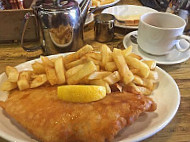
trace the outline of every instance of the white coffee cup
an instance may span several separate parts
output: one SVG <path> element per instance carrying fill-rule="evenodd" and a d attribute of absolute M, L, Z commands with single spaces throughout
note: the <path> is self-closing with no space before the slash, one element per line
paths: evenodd
<path fill-rule="evenodd" d="M 180 17 L 176 15 L 168 13 L 160 12 L 156 12 L 154 13 L 148 13 L 141 16 L 139 25 L 138 30 L 138 36 L 137 41 L 140 48 L 144 51 L 150 54 L 157 55 L 163 55 L 167 54 L 174 48 L 181 52 L 187 51 L 190 47 L 190 37 L 182 34 L 186 25 L 186 22 Z M 179 43 L 180 39 L 184 39 L 189 42 L 189 46 L 185 47 L 181 47 Z"/>

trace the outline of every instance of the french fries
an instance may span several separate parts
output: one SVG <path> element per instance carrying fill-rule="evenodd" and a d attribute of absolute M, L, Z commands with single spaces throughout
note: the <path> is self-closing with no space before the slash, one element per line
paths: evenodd
<path fill-rule="evenodd" d="M 17 88 L 17 83 L 13 82 L 6 81 L 2 83 L 4 84 L 1 85 L 1 90 L 4 91 L 9 91 L 14 89 Z"/>
<path fill-rule="evenodd" d="M 37 75 L 34 79 L 34 81 L 33 79 L 30 85 L 30 88 L 35 88 L 40 86 L 46 83 L 47 81 L 47 79 L 46 74 L 39 74 L 41 75 Z"/>
<path fill-rule="evenodd" d="M 83 68 L 84 64 L 80 64 L 80 65 L 74 67 L 66 71 L 66 78 L 68 79 L 69 78 L 78 72 Z"/>
<path fill-rule="evenodd" d="M 148 88 L 149 90 L 153 90 L 154 88 L 154 82 L 152 80 L 148 79 L 143 79 L 143 85 L 141 86 Z"/>
<path fill-rule="evenodd" d="M 156 82 L 158 82 L 158 72 L 154 71 L 151 70 L 148 77 L 147 78 L 147 79 L 151 79 L 155 81 Z"/>
<path fill-rule="evenodd" d="M 76 52 L 72 54 L 70 54 L 64 57 L 63 59 L 65 64 L 66 64 L 73 61 L 78 59 L 86 54 L 91 52 L 93 49 L 94 48 L 90 45 L 85 45 L 84 47 L 80 49 Z"/>
<path fill-rule="evenodd" d="M 88 75 L 96 71 L 97 70 L 95 65 L 92 61 L 88 61 L 90 62 L 85 63 L 81 70 L 77 71 L 79 72 L 75 74 L 74 75 L 67 79 L 67 83 L 70 85 L 74 85 L 80 83 L 80 79 L 81 80 Z"/>
<path fill-rule="evenodd" d="M 123 50 L 122 51 L 123 56 L 125 57 L 131 54 L 132 52 L 132 46 L 129 46 L 129 47 Z"/>
<path fill-rule="evenodd" d="M 105 70 L 108 71 L 112 72 L 117 70 L 117 66 L 116 66 L 115 62 L 107 62 L 105 66 Z"/>
<path fill-rule="evenodd" d="M 42 56 L 41 57 L 42 61 L 44 66 L 45 66 L 45 70 L 47 77 L 48 80 L 51 85 L 54 85 L 59 83 L 58 80 L 56 73 L 56 71 L 54 67 L 54 63 L 46 57 Z"/>
<path fill-rule="evenodd" d="M 143 94 L 139 91 L 141 90 L 137 87 L 138 86 L 133 83 L 131 81 L 130 83 L 124 86 L 123 89 L 124 91 L 136 94 Z"/>
<path fill-rule="evenodd" d="M 138 85 L 143 85 L 144 84 L 143 80 L 140 76 L 134 75 L 134 78 L 133 83 L 137 84 Z"/>
<path fill-rule="evenodd" d="M 55 66 L 55 70 L 57 75 L 58 80 L 58 84 L 64 84 L 65 82 L 65 70 L 62 57 L 60 57 L 56 59 L 54 63 Z"/>
<path fill-rule="evenodd" d="M 111 53 L 112 53 L 109 47 L 105 44 L 104 43 L 101 47 L 102 61 L 102 66 L 104 67 L 105 66 L 107 62 L 112 61 L 112 57 Z"/>
<path fill-rule="evenodd" d="M 101 61 L 94 59 L 91 57 L 87 57 L 89 56 L 85 57 L 87 60 L 88 61 L 93 61 L 95 65 L 101 65 Z"/>
<path fill-rule="evenodd" d="M 94 72 L 88 76 L 88 79 L 91 80 L 98 79 L 102 79 L 107 76 L 111 74 L 111 72 L 103 71 L 99 72 Z"/>
<path fill-rule="evenodd" d="M 149 89 L 145 87 L 139 86 L 137 86 L 141 94 L 146 95 L 151 95 L 152 91 Z"/>
<path fill-rule="evenodd" d="M 137 74 L 139 71 L 139 69 L 135 68 L 130 68 L 130 70 L 133 74 Z"/>
<path fill-rule="evenodd" d="M 106 92 L 109 93 L 111 93 L 111 89 L 108 83 L 105 81 L 101 79 L 97 79 L 99 80 L 93 80 L 89 81 L 89 84 L 94 85 L 104 86 L 106 88 Z"/>
<path fill-rule="evenodd" d="M 141 61 L 146 64 L 147 64 L 150 69 L 150 70 L 154 70 L 156 67 L 156 62 L 152 60 L 143 60 L 145 61 Z"/>
<path fill-rule="evenodd" d="M 65 64 L 65 67 L 67 70 L 71 68 L 84 63 L 88 61 L 87 60 L 86 58 L 82 58 L 77 60 L 76 60 L 69 63 Z"/>
<path fill-rule="evenodd" d="M 119 80 L 120 82 L 121 77 L 120 79 L 120 75 L 118 71 L 114 71 L 114 72 L 102 79 L 105 81 L 110 85 L 117 83 Z"/>
<path fill-rule="evenodd" d="M 45 70 L 47 77 L 48 80 L 51 85 L 59 84 L 58 83 L 58 78 L 57 78 L 55 69 L 49 66 L 45 66 Z"/>
<path fill-rule="evenodd" d="M 13 67 L 9 66 L 7 66 L 6 69 L 6 71 L 5 71 L 8 78 L 8 81 L 11 82 L 17 82 L 19 75 L 19 73 L 17 69 Z"/>
<path fill-rule="evenodd" d="M 144 63 L 136 58 L 135 58 L 128 56 L 126 58 L 125 56 L 125 61 L 126 61 L 128 65 L 139 70 L 139 72 L 137 72 L 138 75 L 144 78 L 147 78 L 150 72 L 150 70 L 147 64 Z"/>
<path fill-rule="evenodd" d="M 103 44 L 100 49 L 100 52 L 94 52 L 91 45 L 86 45 L 76 52 L 68 55 L 64 57 L 62 56 L 55 58 L 49 59 L 48 57 L 40 56 L 42 62 L 37 62 L 37 61 L 32 64 L 32 71 L 24 71 L 18 72 L 16 68 L 8 66 L 6 68 L 6 73 L 8 80 L 1 85 L 1 90 L 9 91 L 18 87 L 19 90 L 24 90 L 30 88 L 35 88 L 41 86 L 45 84 L 55 85 L 59 85 L 63 84 L 68 85 L 84 84 L 91 85 L 98 85 L 106 87 L 106 93 L 111 93 L 111 91 L 127 91 L 136 94 L 150 95 L 158 84 L 158 73 L 156 70 L 156 62 L 151 60 L 142 60 L 142 57 L 133 53 L 132 50 L 132 46 L 131 46 L 124 50 L 114 48 L 112 52 L 107 45 Z"/>
<path fill-rule="evenodd" d="M 93 52 L 89 52 L 91 53 L 88 53 L 84 56 L 89 57 L 90 57 L 96 60 L 101 61 L 102 57 L 100 53 Z"/>
<path fill-rule="evenodd" d="M 54 68 L 54 64 L 53 61 L 51 61 L 48 57 L 42 56 L 40 57 L 42 61 L 44 66 L 48 66 Z"/>
<path fill-rule="evenodd" d="M 134 79 L 134 77 L 133 73 L 129 70 L 128 65 L 127 65 L 123 56 L 120 50 L 115 48 L 114 47 L 113 54 L 113 58 L 115 63 L 117 67 L 121 77 L 124 83 L 124 84 L 128 84 L 130 82 Z"/>
<path fill-rule="evenodd" d="M 32 68 L 34 73 L 37 74 L 41 74 L 45 73 L 45 69 L 42 63 L 36 62 L 32 64 Z"/>
<path fill-rule="evenodd" d="M 130 53 L 130 55 L 129 56 L 137 59 L 140 60 L 142 59 L 142 57 L 134 53 Z"/>
<path fill-rule="evenodd" d="M 19 77 L 17 83 L 19 90 L 24 90 L 30 88 L 30 84 L 29 83 L 31 76 L 31 71 L 22 71 L 21 73 L 20 71 Z"/>
<path fill-rule="evenodd" d="M 133 83 L 130 83 L 126 85 L 126 87 L 125 85 L 123 89 L 128 92 L 130 92 L 136 94 L 146 95 L 150 95 L 152 92 L 151 90 L 145 87 L 141 86 L 139 86 Z"/>

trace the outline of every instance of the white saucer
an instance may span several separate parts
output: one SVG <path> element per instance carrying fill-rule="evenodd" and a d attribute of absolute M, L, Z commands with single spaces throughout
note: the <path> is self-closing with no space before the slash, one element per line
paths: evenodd
<path fill-rule="evenodd" d="M 125 36 L 123 40 L 123 44 L 125 48 L 129 47 L 131 44 L 133 47 L 133 52 L 139 55 L 145 59 L 148 60 L 155 60 L 157 64 L 169 65 L 181 63 L 189 59 L 190 57 L 190 50 L 189 50 L 185 52 L 180 52 L 175 49 L 172 50 L 169 54 L 160 56 L 151 55 L 147 53 L 144 52 L 138 45 L 138 44 L 133 43 L 130 38 L 131 35 L 137 35 L 137 31 L 134 31 L 130 33 Z"/>

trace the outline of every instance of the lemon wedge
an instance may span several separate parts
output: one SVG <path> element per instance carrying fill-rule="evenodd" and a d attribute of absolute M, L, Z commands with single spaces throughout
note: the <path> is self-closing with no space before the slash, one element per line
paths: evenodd
<path fill-rule="evenodd" d="M 105 97 L 106 95 L 106 88 L 102 86 L 86 85 L 63 85 L 65 86 L 60 86 L 57 88 L 58 98 L 59 98 L 65 101 L 70 102 L 76 102 L 83 103 L 95 101 L 99 100 Z"/>

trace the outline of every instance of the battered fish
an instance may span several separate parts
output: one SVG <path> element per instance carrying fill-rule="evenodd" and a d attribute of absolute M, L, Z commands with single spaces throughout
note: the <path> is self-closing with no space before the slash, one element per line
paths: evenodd
<path fill-rule="evenodd" d="M 108 95 L 103 99 L 95 102 L 87 103 L 71 103 L 62 101 L 57 98 L 57 87 L 40 87 L 40 88 L 25 90 L 27 91 L 17 91 L 12 92 L 6 102 L 0 102 L 0 106 L 4 108 L 5 111 L 25 128 L 32 134 L 40 141 L 45 142 L 99 142 L 112 141 L 117 134 L 121 129 L 135 121 L 141 113 L 148 111 L 153 111 L 156 109 L 156 105 L 153 100 L 145 96 L 140 95 L 136 95 L 129 93 L 112 93 Z"/>

